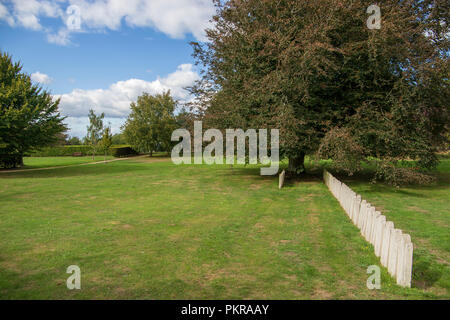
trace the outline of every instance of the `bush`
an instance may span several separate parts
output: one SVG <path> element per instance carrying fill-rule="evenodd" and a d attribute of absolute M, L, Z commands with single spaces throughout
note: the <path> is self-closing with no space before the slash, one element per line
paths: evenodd
<path fill-rule="evenodd" d="M 30 153 L 31 156 L 39 157 L 58 156 L 72 156 L 72 154 L 78 152 L 78 153 L 82 153 L 84 155 L 89 155 L 92 153 L 92 149 L 90 146 L 84 145 L 71 145 L 67 146 L 61 146 L 45 147 L 38 150 L 36 150 Z"/>
<path fill-rule="evenodd" d="M 112 155 L 115 157 L 121 157 L 133 155 L 137 155 L 139 153 L 129 146 L 114 146 L 109 149 L 111 155 Z"/>
<path fill-rule="evenodd" d="M 378 161 L 374 181 L 379 180 L 383 180 L 387 183 L 398 187 L 404 185 L 429 185 L 435 182 L 436 178 L 428 174 L 419 171 L 419 168 L 407 168 L 399 167 L 392 163 L 385 161 Z"/>
<path fill-rule="evenodd" d="M 69 146 L 46 147 L 30 152 L 29 156 L 40 157 L 63 156 L 71 156 L 75 153 L 81 153 L 83 156 L 92 155 L 92 147 L 87 145 L 67 145 Z M 121 157 L 131 155 L 135 155 L 138 153 L 128 145 L 114 145 L 108 149 L 107 155 L 112 155 L 116 157 Z M 103 152 L 99 152 L 95 155 L 103 155 Z"/>

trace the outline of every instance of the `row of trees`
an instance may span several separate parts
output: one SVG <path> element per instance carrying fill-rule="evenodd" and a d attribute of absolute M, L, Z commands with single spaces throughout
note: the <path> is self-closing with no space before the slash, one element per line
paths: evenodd
<path fill-rule="evenodd" d="M 113 136 L 111 134 L 110 128 L 103 128 L 104 113 L 98 115 L 91 109 L 89 112 L 89 124 L 87 127 L 87 134 L 84 139 L 84 143 L 92 147 L 93 157 L 100 151 L 106 152 L 112 144 L 127 144 L 132 145 L 133 149 L 141 153 L 148 153 L 151 157 L 155 151 L 162 151 L 169 152 L 173 144 L 171 140 L 171 134 L 179 125 L 178 117 L 174 113 L 178 103 L 170 96 L 170 91 L 166 91 L 161 94 L 152 95 L 145 93 L 138 97 L 136 102 L 132 102 L 130 106 L 131 111 L 125 123 L 121 128 L 122 132 Z"/>
<path fill-rule="evenodd" d="M 56 146 L 75 145 L 79 145 L 88 144 L 87 138 L 85 136 L 82 140 L 76 136 L 70 136 L 63 132 L 58 134 L 57 135 L 57 139 L 55 143 L 53 144 Z M 122 133 L 116 133 L 111 136 L 113 146 L 114 145 L 122 145 L 127 143 Z"/>
<path fill-rule="evenodd" d="M 22 67 L 19 62 L 14 63 L 8 54 L 0 52 L 0 167 L 10 168 L 23 165 L 23 156 L 27 153 L 44 146 L 85 144 L 91 146 L 93 159 L 99 153 L 106 154 L 112 144 L 130 144 L 138 151 L 153 154 L 154 151 L 170 151 L 171 143 L 170 139 L 172 131 L 177 128 L 177 120 L 174 114 L 176 102 L 170 95 L 169 91 L 153 96 L 145 93 L 131 104 L 131 112 L 126 122 L 122 128 L 124 132 L 112 135 L 110 126 L 104 127 L 104 113 L 98 115 L 91 109 L 88 114 L 89 122 L 87 133 L 83 141 L 76 137 L 69 138 L 66 132 L 67 128 L 58 109 L 60 99 L 54 100 L 51 94 L 37 85 L 32 83 L 30 76 L 22 72 Z"/>

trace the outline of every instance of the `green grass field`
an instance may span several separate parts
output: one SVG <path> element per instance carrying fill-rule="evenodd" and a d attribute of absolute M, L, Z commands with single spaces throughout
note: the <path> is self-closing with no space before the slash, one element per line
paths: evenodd
<path fill-rule="evenodd" d="M 277 177 L 261 177 L 257 167 L 192 165 L 178 166 L 163 158 L 136 158 L 103 164 L 0 174 L 0 298 L 5 299 L 329 299 L 398 299 L 449 298 L 448 271 L 448 232 L 449 212 L 446 206 L 450 192 L 448 181 L 440 182 L 437 186 L 394 190 L 384 186 L 354 181 L 352 187 L 377 206 L 399 227 L 410 233 L 419 256 L 413 289 L 400 288 L 382 267 L 382 290 L 367 290 L 367 266 L 380 265 L 371 245 L 364 240 L 318 176 L 311 175 L 300 181 L 290 182 L 280 191 Z M 66 285 L 66 267 L 77 264 L 81 269 L 81 290 L 67 290 Z M 447 161 L 442 170 L 450 171 Z"/>

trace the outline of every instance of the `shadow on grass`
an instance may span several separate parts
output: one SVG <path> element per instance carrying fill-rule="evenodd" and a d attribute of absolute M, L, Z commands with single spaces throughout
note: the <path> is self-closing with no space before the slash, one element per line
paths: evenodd
<path fill-rule="evenodd" d="M 136 165 L 136 163 L 126 161 L 119 161 L 115 162 L 94 164 L 85 164 L 77 166 L 56 168 L 31 171 L 23 170 L 25 171 L 5 172 L 0 175 L 0 179 L 10 179 L 33 178 L 37 179 L 40 178 L 58 178 L 82 176 L 93 175 L 127 173 L 135 171 L 144 171 L 149 169 L 149 167 L 144 165 Z"/>
<path fill-rule="evenodd" d="M 158 152 L 156 153 L 152 153 L 154 154 L 150 157 L 150 156 L 149 154 L 149 158 L 169 158 L 171 157 L 171 154 L 168 152 Z"/>
<path fill-rule="evenodd" d="M 320 173 L 309 172 L 296 176 L 286 177 L 285 181 L 284 182 L 283 188 L 290 188 L 295 187 L 298 183 L 307 182 L 322 182 L 322 174 Z"/>
<path fill-rule="evenodd" d="M 342 181 L 352 187 L 362 190 L 368 194 L 398 194 L 406 196 L 424 199 L 432 198 L 432 193 L 423 191 L 437 191 L 444 190 L 449 188 L 450 184 L 446 183 L 437 183 L 433 185 L 412 185 L 404 186 L 397 188 L 386 184 L 382 182 L 370 183 L 359 178 L 348 177 L 346 178 L 338 178 Z"/>
<path fill-rule="evenodd" d="M 227 176 L 240 176 L 253 179 L 251 180 L 268 181 L 268 180 L 273 181 L 275 180 L 278 181 L 279 177 L 279 173 L 272 175 L 260 175 L 260 167 L 249 166 L 247 167 L 232 167 L 229 165 L 223 165 L 223 170 L 218 171 L 218 175 Z M 306 182 L 320 182 L 322 179 L 322 172 L 313 171 L 294 177 L 286 177 L 283 188 L 289 188 L 294 187 L 297 183 Z M 280 172 L 281 170 L 284 168 L 280 168 Z"/>
<path fill-rule="evenodd" d="M 217 174 L 219 176 L 239 176 L 243 178 L 249 178 L 247 179 L 266 181 L 271 180 L 278 179 L 278 175 L 260 175 L 260 167 L 232 167 L 229 165 L 222 165 L 220 166 L 214 166 L 218 169 Z"/>

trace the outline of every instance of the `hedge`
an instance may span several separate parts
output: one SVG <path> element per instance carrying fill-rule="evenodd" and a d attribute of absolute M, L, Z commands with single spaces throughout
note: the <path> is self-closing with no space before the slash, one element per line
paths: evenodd
<path fill-rule="evenodd" d="M 137 155 L 139 153 L 129 146 L 114 146 L 109 149 L 111 155 L 112 155 L 115 157 L 121 157 L 133 155 Z"/>
<path fill-rule="evenodd" d="M 29 153 L 30 156 L 40 157 L 57 156 L 71 156 L 75 153 L 81 153 L 83 156 L 92 155 L 92 150 L 91 146 L 85 145 L 70 145 L 68 146 L 46 147 L 34 151 Z M 128 145 L 114 145 L 108 150 L 107 155 L 112 155 L 116 157 L 120 157 L 128 155 L 134 155 L 138 153 Z M 103 155 L 103 152 L 97 152 L 98 155 Z"/>

